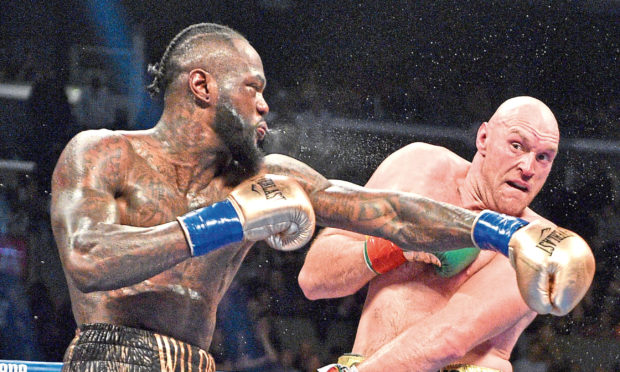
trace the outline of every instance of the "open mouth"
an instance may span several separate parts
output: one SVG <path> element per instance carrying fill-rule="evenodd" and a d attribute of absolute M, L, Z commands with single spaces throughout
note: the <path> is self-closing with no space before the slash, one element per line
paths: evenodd
<path fill-rule="evenodd" d="M 267 125 L 264 121 L 260 123 L 259 123 L 256 128 L 257 138 L 258 141 L 262 141 L 266 135 L 268 131 L 268 129 Z"/>
<path fill-rule="evenodd" d="M 507 181 L 507 184 L 523 192 L 527 192 L 528 191 L 528 187 L 521 184 L 516 183 L 511 181 Z"/>

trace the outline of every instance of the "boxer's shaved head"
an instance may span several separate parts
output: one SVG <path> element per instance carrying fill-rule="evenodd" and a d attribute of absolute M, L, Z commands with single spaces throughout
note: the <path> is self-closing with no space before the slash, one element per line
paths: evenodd
<path fill-rule="evenodd" d="M 541 101 L 535 98 L 527 96 L 520 96 L 509 99 L 501 104 L 488 122 L 491 125 L 498 124 L 502 124 L 506 125 L 512 123 L 527 123 L 543 136 L 551 140 L 559 141 L 560 136 L 557 121 L 551 110 Z"/>

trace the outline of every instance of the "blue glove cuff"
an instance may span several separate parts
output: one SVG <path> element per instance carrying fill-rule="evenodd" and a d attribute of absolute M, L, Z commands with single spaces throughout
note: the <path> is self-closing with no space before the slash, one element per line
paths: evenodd
<path fill-rule="evenodd" d="M 242 226 L 238 215 L 230 200 L 225 200 L 200 209 L 195 210 L 177 218 L 184 232 L 191 251 L 192 256 L 199 256 L 210 252 L 231 243 L 241 241 L 244 235 Z"/>
<path fill-rule="evenodd" d="M 487 210 L 483 210 L 480 214 L 474 224 L 472 231 L 472 240 L 480 249 L 497 251 L 503 254 L 507 257 L 509 256 L 509 250 L 508 245 L 511 238 L 515 231 L 528 224 L 528 222 L 522 219 L 510 216 Z"/>

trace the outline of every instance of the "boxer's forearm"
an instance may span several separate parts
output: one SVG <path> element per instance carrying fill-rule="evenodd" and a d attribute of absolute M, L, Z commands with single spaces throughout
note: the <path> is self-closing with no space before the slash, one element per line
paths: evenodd
<path fill-rule="evenodd" d="M 353 239 L 346 235 L 320 235 L 311 245 L 298 278 L 299 284 L 306 297 L 312 300 L 330 298 L 344 297 L 355 293 L 377 275 L 366 267 L 363 256 L 363 241 Z"/>
<path fill-rule="evenodd" d="M 386 238 L 405 250 L 422 250 L 428 252 L 435 252 L 468 247 L 472 246 L 471 229 L 477 213 L 444 203 L 434 201 L 415 194 L 381 190 L 371 190 L 348 183 L 338 182 L 326 189 L 312 194 L 311 198 L 317 218 L 317 223 L 326 226 L 335 227 L 369 235 Z"/>
<path fill-rule="evenodd" d="M 455 341 L 451 339 L 457 336 L 454 333 L 455 325 L 445 321 L 434 322 L 425 319 L 424 324 L 417 324 L 406 330 L 364 360 L 358 367 L 359 372 L 406 371 L 434 372 L 463 356 L 467 348 L 460 338 Z"/>
<path fill-rule="evenodd" d="M 521 332 L 536 316 L 524 303 L 519 293 L 514 275 L 509 272 L 510 264 L 506 258 L 497 255 L 463 283 L 446 304 L 432 314 L 412 324 L 370 356 L 359 372 L 387 370 L 434 371 L 468 357 L 469 353 L 484 343 L 508 332 Z"/>
<path fill-rule="evenodd" d="M 188 246 L 182 231 L 178 223 L 174 221 L 163 225 L 146 228 L 135 227 L 111 224 L 99 224 L 85 231 L 79 231 L 75 233 L 68 239 L 66 251 L 63 255 L 64 264 L 73 281 L 80 290 L 87 292 L 117 289 L 143 281 L 172 267 L 190 257 Z"/>

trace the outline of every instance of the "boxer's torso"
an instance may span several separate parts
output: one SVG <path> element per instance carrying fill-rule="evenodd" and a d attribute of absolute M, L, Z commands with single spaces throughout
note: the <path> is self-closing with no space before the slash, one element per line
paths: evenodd
<path fill-rule="evenodd" d="M 482 251 L 476 260 L 465 270 L 450 278 L 444 278 L 437 275 L 434 265 L 409 261 L 396 269 L 376 277 L 370 282 L 367 297 L 359 324 L 353 349 L 354 353 L 369 356 L 403 332 L 418 322 L 425 322 L 425 319 L 445 306 L 450 299 L 469 278 L 480 270 L 484 270 L 502 260 L 508 259 L 489 251 Z M 435 162 L 433 166 L 425 167 L 412 161 L 412 169 L 401 169 L 402 174 L 407 174 L 412 179 L 407 182 L 397 181 L 400 190 L 419 194 L 440 201 L 464 207 L 459 194 L 459 187 L 463 182 L 469 166 L 469 162 L 451 159 L 445 162 Z M 469 351 L 460 362 L 496 368 L 504 371 L 512 369 L 508 359 L 518 337 L 534 316 L 530 315 L 507 330 Z M 402 187 L 407 183 L 407 188 Z"/>
<path fill-rule="evenodd" d="M 84 293 L 76 289 L 68 277 L 74 312 L 78 323 L 109 323 L 151 330 L 208 350 L 215 324 L 215 318 L 217 306 L 252 244 L 245 243 L 230 245 L 204 256 L 189 259 L 143 282 L 116 290 Z M 166 159 L 142 137 L 125 135 L 131 144 L 132 153 L 120 155 L 123 159 L 120 171 L 125 181 L 115 191 L 115 201 L 120 217 L 120 224 L 139 227 L 146 227 L 164 224 L 191 210 L 206 206 L 224 199 L 231 189 L 225 186 L 221 178 L 213 176 L 212 171 L 203 177 L 196 177 L 196 169 L 182 164 L 173 164 Z"/>

